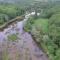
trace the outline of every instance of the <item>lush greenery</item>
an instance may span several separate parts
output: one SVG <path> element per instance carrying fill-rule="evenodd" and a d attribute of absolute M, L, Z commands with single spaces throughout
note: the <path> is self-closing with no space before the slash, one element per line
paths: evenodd
<path fill-rule="evenodd" d="M 58 4 L 55 2 L 54 4 L 52 3 L 52 4 L 49 4 L 49 6 L 47 8 L 42 9 L 44 11 L 41 13 L 40 18 L 37 18 L 37 19 L 29 19 L 29 21 L 27 21 L 27 25 L 25 26 L 25 30 L 31 33 L 35 40 L 38 43 L 39 46 L 42 47 L 44 51 L 48 54 L 49 57 L 51 60 L 60 60 L 60 4 Z M 33 23 L 31 23 L 32 21 Z M 26 26 L 28 26 L 26 27 Z M 55 3 L 56 3 L 56 4 Z M 57 5 L 56 4 L 57 4 Z"/>
<path fill-rule="evenodd" d="M 25 13 L 25 7 L 26 6 L 22 7 L 19 5 L 26 5 L 27 9 L 26 7 L 26 10 L 30 12 L 33 11 L 35 11 L 35 16 L 30 17 L 28 21 L 27 21 L 25 26 L 24 29 L 26 31 L 31 33 L 35 41 L 38 43 L 39 47 L 40 47 L 47 53 L 45 54 L 49 54 L 48 55 L 51 60 L 60 60 L 60 1 L 54 0 L 48 0 L 48 2 L 44 2 L 41 0 L 41 1 L 29 0 L 31 1 L 25 0 L 9 0 L 12 2 L 8 4 L 9 3 L 5 3 L 8 2 L 8 0 L 5 1 L 7 2 L 3 3 L 2 1 L 0 4 L 0 25 L 1 25 L 14 18 L 17 16 L 19 16 Z M 12 41 L 16 41 L 18 38 L 16 34 L 13 34 L 8 36 L 8 40 Z M 8 56 L 6 55 L 6 51 L 4 54 L 4 59 L 7 60 L 8 60 Z M 31 2 L 33 2 L 34 1 L 35 1 L 33 4 L 31 3 L 31 5 L 28 4 Z M 40 16 L 37 15 L 37 12 L 41 13 L 40 14 Z M 15 3 L 16 1 L 16 5 Z M 13 3 L 15 4 L 12 4 Z"/>
<path fill-rule="evenodd" d="M 24 14 L 24 9 L 19 7 L 12 4 L 13 5 L 7 4 L 9 5 L 5 4 L 3 4 L 1 5 L 0 3 L 0 25 L 3 24 L 3 23 L 8 21 L 16 17 L 16 16 L 20 16 L 20 15 Z"/>
<path fill-rule="evenodd" d="M 35 21 L 34 26 L 38 26 L 39 27 L 40 26 L 44 32 L 48 32 L 48 19 L 45 19 L 39 18 Z"/>
<path fill-rule="evenodd" d="M 55 60 L 60 60 L 60 57 L 59 56 L 60 56 L 60 52 L 59 52 L 60 51 L 60 14 L 58 13 L 58 14 L 55 14 L 52 16 L 49 21 L 49 37 L 51 42 L 52 42 L 51 44 L 53 43 L 54 45 L 53 46 L 50 45 L 50 47 L 52 47 L 52 51 L 53 51 L 52 53 L 55 56 Z M 50 49 L 51 49 L 51 48 Z M 59 53 L 58 52 L 59 52 Z M 57 53 L 58 53 L 58 54 Z M 57 59 L 58 58 L 58 59 Z"/>

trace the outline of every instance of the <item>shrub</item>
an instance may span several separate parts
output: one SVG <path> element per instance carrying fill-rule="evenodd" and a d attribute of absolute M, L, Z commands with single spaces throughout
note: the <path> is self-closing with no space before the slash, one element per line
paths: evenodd
<path fill-rule="evenodd" d="M 13 34 L 8 36 L 8 40 L 12 41 L 16 41 L 18 38 L 16 34 Z"/>

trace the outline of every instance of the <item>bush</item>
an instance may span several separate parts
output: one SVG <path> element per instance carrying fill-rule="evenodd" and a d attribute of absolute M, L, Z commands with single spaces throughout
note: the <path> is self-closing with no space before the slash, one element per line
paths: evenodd
<path fill-rule="evenodd" d="M 26 32 L 30 32 L 32 28 L 33 23 L 34 25 L 34 21 L 33 17 L 30 17 L 26 23 L 24 27 L 24 29 Z"/>
<path fill-rule="evenodd" d="M 60 11 L 60 6 L 58 5 L 56 5 L 49 8 L 45 9 L 44 9 L 42 14 L 39 16 L 43 18 L 48 18 L 48 19 L 53 15 L 58 13 L 59 15 Z"/>
<path fill-rule="evenodd" d="M 51 53 L 52 51 L 49 53 L 51 54 L 55 57 L 51 57 L 55 59 L 53 60 L 59 60 L 60 59 L 59 55 L 60 56 L 58 53 L 58 51 L 60 47 L 60 14 L 57 13 L 53 15 L 52 16 L 49 21 L 49 35 L 50 41 L 51 41 L 53 42 L 49 45 L 53 45 L 51 44 L 55 45 L 51 47 L 54 48 L 53 53 Z M 49 46 L 48 45 L 48 47 L 49 47 Z M 50 49 L 49 48 L 49 50 L 50 50 Z M 57 59 L 57 57 L 58 57 L 58 58 Z"/>
<path fill-rule="evenodd" d="M 12 41 L 16 41 L 18 38 L 16 34 L 13 34 L 8 36 L 8 40 Z"/>

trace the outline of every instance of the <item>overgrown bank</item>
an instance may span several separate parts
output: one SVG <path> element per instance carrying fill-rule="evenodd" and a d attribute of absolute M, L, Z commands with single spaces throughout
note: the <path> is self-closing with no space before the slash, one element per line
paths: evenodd
<path fill-rule="evenodd" d="M 10 4 L 6 5 L 8 4 L 0 4 L 0 26 L 7 22 L 9 22 L 9 20 L 11 20 L 17 17 L 18 16 L 20 16 L 24 14 L 25 12 L 24 8 L 22 8 L 16 5 Z"/>
<path fill-rule="evenodd" d="M 46 10 L 45 13 L 44 13 L 46 17 L 41 17 L 40 15 L 40 18 L 36 19 L 33 18 L 28 20 L 24 28 L 25 30 L 26 31 L 31 33 L 33 37 L 40 47 L 44 48 L 42 49 L 47 53 L 45 54 L 49 54 L 48 55 L 51 60 L 60 60 L 60 6 L 58 5 L 59 6 L 55 6 L 51 8 Z"/>
<path fill-rule="evenodd" d="M 20 21 L 24 19 L 24 15 L 20 16 L 19 16 L 6 22 L 4 24 L 0 26 L 0 30 L 4 30 L 4 28 L 9 27 L 7 26 L 12 24 L 12 23 Z"/>

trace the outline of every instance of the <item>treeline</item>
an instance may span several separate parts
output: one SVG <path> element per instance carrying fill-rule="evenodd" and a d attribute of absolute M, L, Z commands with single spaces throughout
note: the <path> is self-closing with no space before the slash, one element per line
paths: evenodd
<path fill-rule="evenodd" d="M 20 7 L 16 5 L 10 4 L 0 4 L 0 25 L 7 21 L 8 21 L 16 17 L 16 16 L 20 16 L 20 15 L 24 14 L 25 11 L 24 8 Z"/>
<path fill-rule="evenodd" d="M 49 36 L 50 46 L 49 50 L 51 55 L 53 55 L 55 59 L 53 60 L 60 60 L 60 56 L 59 58 L 60 54 L 60 5 L 58 6 L 56 6 L 50 9 L 49 13 L 51 13 L 51 16 L 49 20 Z"/>
<path fill-rule="evenodd" d="M 44 12 L 45 14 L 45 16 L 43 17 L 48 18 L 48 38 L 46 38 L 47 40 L 46 39 L 45 44 L 47 48 L 46 47 L 47 51 L 47 52 L 49 56 L 51 59 L 52 60 L 60 60 L 60 4 L 56 4 L 58 5 L 53 5 L 52 7 L 48 9 Z"/>

